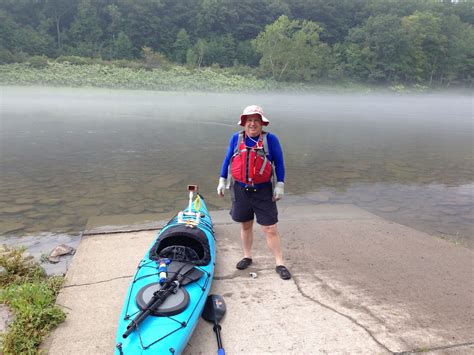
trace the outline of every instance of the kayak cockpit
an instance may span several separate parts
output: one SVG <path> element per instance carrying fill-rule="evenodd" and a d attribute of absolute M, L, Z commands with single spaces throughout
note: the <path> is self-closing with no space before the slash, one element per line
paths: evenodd
<path fill-rule="evenodd" d="M 204 231 L 198 228 L 190 228 L 183 225 L 175 225 L 164 230 L 154 244 L 149 253 L 149 259 L 157 261 L 164 258 L 167 258 L 171 260 L 191 263 L 197 266 L 204 266 L 209 264 L 211 260 L 210 248 L 208 239 Z"/>

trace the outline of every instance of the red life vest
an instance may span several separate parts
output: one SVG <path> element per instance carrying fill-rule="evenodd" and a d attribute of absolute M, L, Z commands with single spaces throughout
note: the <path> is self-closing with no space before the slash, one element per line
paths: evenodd
<path fill-rule="evenodd" d="M 238 142 L 231 161 L 231 170 L 232 176 L 235 180 L 245 184 L 251 185 L 263 183 L 271 181 L 272 173 L 273 171 L 272 164 L 267 157 L 265 149 L 268 150 L 268 146 L 266 140 L 266 132 L 262 132 L 257 143 L 254 147 L 247 147 L 245 143 L 245 136 L 244 132 L 240 132 Z"/>

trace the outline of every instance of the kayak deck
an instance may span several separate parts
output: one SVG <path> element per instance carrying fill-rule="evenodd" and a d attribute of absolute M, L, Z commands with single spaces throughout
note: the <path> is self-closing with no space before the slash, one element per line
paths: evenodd
<path fill-rule="evenodd" d="M 140 262 L 128 289 L 117 330 L 115 354 L 145 354 L 149 353 L 172 354 L 178 354 L 183 351 L 197 324 L 209 292 L 214 272 L 215 256 L 214 232 L 212 228 L 212 221 L 203 202 L 200 209 L 196 212 L 200 213 L 199 224 L 188 223 L 192 219 L 184 217 L 182 213 L 170 221 L 158 234 L 156 240 Z M 168 267 L 168 279 L 173 277 L 183 263 L 192 265 L 191 276 L 184 277 L 178 289 L 183 291 L 169 297 L 180 298 L 179 302 L 184 302 L 181 298 L 189 298 L 187 306 L 177 314 L 162 316 L 150 315 L 140 322 L 130 334 L 124 338 L 124 334 L 133 322 L 135 318 L 144 308 L 141 298 L 145 294 L 151 295 L 160 288 L 160 274 L 159 263 L 164 257 L 172 260 Z M 160 307 L 155 313 L 159 313 Z"/>

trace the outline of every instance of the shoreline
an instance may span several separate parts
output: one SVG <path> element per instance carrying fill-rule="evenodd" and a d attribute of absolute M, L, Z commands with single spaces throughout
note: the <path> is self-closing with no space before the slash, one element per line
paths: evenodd
<path fill-rule="evenodd" d="M 468 86 L 448 87 L 435 86 L 431 87 L 417 84 L 379 84 L 361 83 L 349 80 L 335 82 L 321 81 L 312 83 L 302 82 L 280 82 L 268 79 L 257 78 L 253 75 L 248 76 L 237 74 L 225 69 L 216 70 L 209 68 L 191 70 L 179 67 L 169 70 L 158 69 L 148 70 L 135 70 L 99 64 L 87 65 L 79 65 L 59 63 L 54 63 L 43 68 L 36 68 L 20 63 L 0 65 L 0 87 L 37 88 L 48 88 L 122 90 L 153 92 L 198 93 L 239 93 L 256 94 L 260 93 L 331 94 L 357 94 L 368 95 L 389 93 L 408 96 L 413 95 L 432 95 L 449 93 L 466 96 L 470 96 L 472 88 Z M 116 74 L 108 71 L 106 75 L 96 68 L 111 68 Z M 126 80 L 120 80 L 120 76 L 123 71 Z"/>
<path fill-rule="evenodd" d="M 161 228 L 172 217 L 172 213 L 152 214 L 148 214 L 103 216 L 89 218 L 87 223 L 83 230 L 75 233 L 47 232 L 32 233 L 20 236 L 0 235 L 0 244 L 5 244 L 8 246 L 24 246 L 27 250 L 41 265 L 49 275 L 65 275 L 73 259 L 73 255 L 66 255 L 61 257 L 59 263 L 52 263 L 46 260 L 46 256 L 57 246 L 61 244 L 65 244 L 77 249 L 82 239 L 86 236 L 151 231 L 158 232 Z M 440 235 L 432 234 L 425 230 L 401 223 L 401 224 L 431 236 L 435 240 L 442 240 L 452 244 L 457 245 L 472 251 L 474 250 L 472 240 L 468 239 L 459 239 L 459 236 L 446 234 Z M 280 202 L 279 208 L 283 210 L 293 204 L 297 205 L 308 201 L 308 199 L 291 201 L 291 197 L 286 196 L 286 202 Z M 381 214 L 374 214 L 381 218 L 396 223 L 400 223 L 389 218 Z M 220 213 L 227 212 L 229 209 L 221 209 L 217 210 L 212 210 L 213 213 Z M 331 203 L 330 205 L 336 208 L 342 204 Z M 362 208 L 369 213 L 375 212 Z M 313 209 L 318 208 L 318 205 L 313 205 Z"/>

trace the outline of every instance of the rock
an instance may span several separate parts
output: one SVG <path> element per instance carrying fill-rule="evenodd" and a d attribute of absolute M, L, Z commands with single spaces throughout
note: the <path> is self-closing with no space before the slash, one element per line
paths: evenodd
<path fill-rule="evenodd" d="M 46 182 L 52 179 L 50 178 L 52 177 L 40 177 L 38 176 L 34 178 L 35 181 L 40 182 Z"/>
<path fill-rule="evenodd" d="M 163 207 L 152 207 L 150 208 L 145 209 L 151 213 L 161 213 L 159 214 L 164 213 L 168 211 Z"/>
<path fill-rule="evenodd" d="M 15 204 L 22 205 L 30 205 L 34 203 L 35 201 L 33 199 L 25 198 L 19 198 L 14 200 Z"/>
<path fill-rule="evenodd" d="M 397 206 L 384 206 L 382 207 L 378 207 L 377 210 L 381 212 L 392 213 L 390 212 L 395 212 L 401 209 Z"/>
<path fill-rule="evenodd" d="M 97 198 L 82 198 L 67 204 L 67 206 L 74 208 L 75 207 L 82 207 L 99 206 L 104 202 Z"/>
<path fill-rule="evenodd" d="M 50 206 L 54 206 L 59 204 L 64 201 L 63 200 L 55 198 L 44 198 L 39 200 L 39 204 Z"/>
<path fill-rule="evenodd" d="M 7 305 L 1 304 L 0 305 L 0 333 L 5 333 L 8 328 L 8 325 L 14 320 L 14 316 L 12 311 L 9 309 Z"/>
<path fill-rule="evenodd" d="M 8 247 L 4 244 L 3 243 L 0 247 L 0 256 L 2 256 L 7 255 L 10 251 Z"/>
<path fill-rule="evenodd" d="M 0 211 L 0 213 L 13 214 L 23 212 L 25 212 L 33 209 L 34 206 L 30 205 L 21 205 L 19 206 L 11 206 L 3 208 Z"/>
<path fill-rule="evenodd" d="M 445 206 L 471 206 L 474 202 L 474 198 L 470 196 L 462 196 L 458 195 L 458 196 L 451 197 L 441 202 L 440 205 Z"/>
<path fill-rule="evenodd" d="M 120 185 L 109 189 L 108 192 L 112 194 L 124 194 L 131 193 L 135 192 L 135 190 L 129 186 L 127 185 Z"/>
<path fill-rule="evenodd" d="M 359 202 L 366 203 L 372 203 L 377 201 L 378 199 L 378 197 L 377 196 L 367 195 L 361 195 L 356 197 Z"/>
<path fill-rule="evenodd" d="M 65 244 L 61 244 L 54 248 L 51 252 L 48 257 L 48 260 L 52 263 L 57 263 L 60 261 L 60 257 L 64 255 L 70 255 L 74 254 L 75 250 L 74 248 L 69 246 Z"/>
<path fill-rule="evenodd" d="M 69 218 L 65 216 L 61 216 L 54 221 L 53 226 L 56 227 L 61 227 L 68 226 L 73 223 L 73 221 L 69 219 Z"/>
<path fill-rule="evenodd" d="M 143 206 L 134 206 L 129 209 L 129 211 L 130 213 L 135 214 L 140 214 L 144 212 L 145 210 Z"/>
<path fill-rule="evenodd" d="M 474 221 L 474 213 L 469 213 L 471 214 L 465 214 L 461 215 L 462 218 L 472 221 Z"/>
<path fill-rule="evenodd" d="M 459 213 L 454 209 L 450 208 L 449 208 L 443 208 L 442 207 L 441 212 L 447 215 L 455 215 Z"/>
<path fill-rule="evenodd" d="M 436 222 L 440 219 L 436 216 L 432 215 L 425 214 L 427 215 L 421 215 L 419 218 L 420 220 L 428 222 Z"/>
<path fill-rule="evenodd" d="M 4 223 L 3 222 L 0 228 L 0 234 L 5 234 L 11 232 L 17 231 L 22 229 L 25 228 L 25 224 L 24 224 L 20 222 L 8 222 L 8 221 Z"/>
<path fill-rule="evenodd" d="M 163 189 L 168 188 L 177 183 L 177 179 L 176 175 L 172 174 L 168 174 L 170 175 L 161 175 L 156 178 L 149 183 L 147 185 L 153 189 Z"/>

